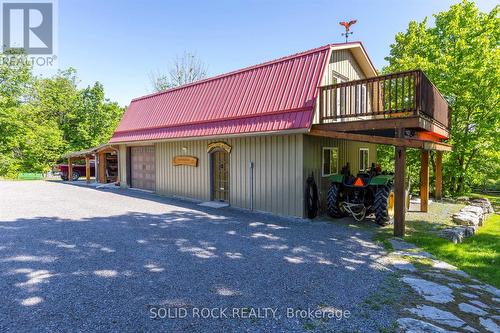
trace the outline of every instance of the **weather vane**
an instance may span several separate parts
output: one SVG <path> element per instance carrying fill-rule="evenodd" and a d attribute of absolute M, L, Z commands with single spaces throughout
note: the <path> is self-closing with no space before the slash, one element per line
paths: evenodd
<path fill-rule="evenodd" d="M 358 21 L 356 20 L 352 20 L 348 22 L 339 22 L 339 24 L 345 27 L 345 33 L 340 34 L 343 36 L 345 36 L 346 42 L 347 44 L 348 40 L 348 36 L 353 34 L 353 32 L 350 32 L 350 27 Z"/>

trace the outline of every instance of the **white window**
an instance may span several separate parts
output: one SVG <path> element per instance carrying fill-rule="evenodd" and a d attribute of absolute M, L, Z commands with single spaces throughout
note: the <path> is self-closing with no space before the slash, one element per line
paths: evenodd
<path fill-rule="evenodd" d="M 367 148 L 360 148 L 359 151 L 359 167 L 360 171 L 368 171 L 369 169 L 369 149 Z"/>
<path fill-rule="evenodd" d="M 322 175 L 325 176 L 329 176 L 333 174 L 337 174 L 338 172 L 338 161 L 339 157 L 338 154 L 338 148 L 334 147 L 323 147 L 322 156 Z"/>

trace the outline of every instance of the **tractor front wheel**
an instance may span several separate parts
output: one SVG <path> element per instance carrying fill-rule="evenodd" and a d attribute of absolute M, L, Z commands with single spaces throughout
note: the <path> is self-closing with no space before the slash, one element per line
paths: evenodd
<path fill-rule="evenodd" d="M 376 223 L 382 226 L 384 226 L 390 223 L 394 216 L 394 190 L 389 186 L 379 186 L 375 194 L 374 206 L 375 218 Z"/>
<path fill-rule="evenodd" d="M 327 201 L 328 207 L 328 212 L 331 217 L 338 218 L 342 217 L 342 212 L 339 205 L 340 197 L 340 184 L 332 183 L 329 190 L 328 191 Z"/>

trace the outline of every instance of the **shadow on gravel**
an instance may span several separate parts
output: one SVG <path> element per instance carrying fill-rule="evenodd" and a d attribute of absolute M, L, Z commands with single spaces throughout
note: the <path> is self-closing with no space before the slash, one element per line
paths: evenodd
<path fill-rule="evenodd" d="M 216 210 L 140 192 L 113 190 L 114 193 L 176 205 L 181 208 L 164 214 L 133 213 L 74 220 L 45 217 L 0 222 L 0 326 L 19 331 L 33 330 L 42 331 L 96 330 L 103 331 L 234 331 L 292 331 L 336 329 L 368 331 L 393 324 L 396 315 L 385 307 L 372 312 L 362 307 L 363 300 L 372 295 L 390 274 L 378 261 L 382 251 L 362 231 L 322 222 L 313 223 L 259 214 L 245 214 L 233 209 Z M 150 319 L 151 310 L 159 307 L 210 308 L 277 308 L 280 318 L 226 319 L 206 319 L 189 317 L 182 319 Z M 287 318 L 286 308 L 332 311 L 336 309 L 351 311 L 351 318 L 335 319 Z"/>

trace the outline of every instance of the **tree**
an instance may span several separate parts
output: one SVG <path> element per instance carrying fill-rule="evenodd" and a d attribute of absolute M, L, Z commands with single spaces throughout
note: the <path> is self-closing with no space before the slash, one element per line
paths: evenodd
<path fill-rule="evenodd" d="M 63 153 L 99 145 L 108 142 L 124 111 L 119 105 L 105 98 L 104 87 L 98 82 L 84 89 L 78 89 L 78 80 L 75 69 L 71 68 L 60 71 L 53 77 L 45 78 L 37 78 L 32 75 L 32 69 L 24 54 L 19 51 L 14 51 L 7 56 L 13 56 L 12 61 L 0 63 L 0 176 L 15 177 L 21 171 L 38 172 L 47 172 Z"/>
<path fill-rule="evenodd" d="M 2 61 L 0 64 L 0 175 L 15 175 L 22 166 L 22 152 L 20 145 L 25 136 L 26 130 L 26 122 L 29 118 L 20 107 L 29 97 L 28 93 L 33 83 L 34 79 L 31 72 L 31 67 L 28 61 L 26 61 L 26 56 L 21 50 L 9 50 L 2 55 L 2 59 L 11 59 L 11 61 Z"/>
<path fill-rule="evenodd" d="M 150 81 L 154 91 L 161 91 L 183 85 L 205 78 L 207 75 L 207 67 L 194 53 L 184 52 L 182 56 L 177 56 L 174 60 L 168 73 L 163 73 L 158 71 L 150 74 Z"/>
<path fill-rule="evenodd" d="M 75 116 L 80 104 L 80 93 L 77 86 L 79 82 L 74 68 L 69 68 L 65 70 L 59 70 L 57 74 L 52 77 L 39 79 L 35 82 L 32 94 L 33 95 L 32 104 L 36 107 L 38 119 L 49 124 L 54 122 L 57 127 L 62 131 L 62 135 L 66 146 L 64 150 L 72 149 L 76 146 L 72 144 L 74 128 L 77 124 Z"/>
<path fill-rule="evenodd" d="M 498 149 L 500 142 L 498 131 L 500 127 L 500 51 L 498 47 L 500 31 L 499 5 L 489 13 L 480 12 L 473 2 L 465 0 L 434 16 L 436 25 L 427 28 L 427 19 L 420 23 L 411 21 L 406 32 L 397 34 L 394 42 L 390 47 L 390 54 L 386 59 L 389 64 L 382 71 L 390 72 L 421 68 L 429 77 L 443 94 L 452 108 L 451 137 L 449 141 L 453 146 L 453 152 L 445 154 L 443 175 L 446 188 L 452 193 L 462 193 L 472 186 L 480 183 L 487 178 L 499 179 L 500 153 Z M 382 148 L 381 155 L 388 154 Z M 416 158 L 410 154 L 409 159 Z"/>
<path fill-rule="evenodd" d="M 104 89 L 101 83 L 97 82 L 83 89 L 77 88 L 78 80 L 75 68 L 70 68 L 59 72 L 53 77 L 40 80 L 36 83 L 36 101 L 40 119 L 49 122 L 55 122 L 57 127 L 61 130 L 64 142 L 63 152 L 79 150 L 102 144 L 108 141 L 124 111 L 117 103 L 113 103 L 105 98 Z"/>
<path fill-rule="evenodd" d="M 62 136 L 62 132 L 57 126 L 56 122 L 50 123 L 36 121 L 36 111 L 31 104 L 23 104 L 20 109 L 24 116 L 32 119 L 30 120 L 25 119 L 22 131 L 17 134 L 22 134 L 17 146 L 19 150 L 18 163 L 19 161 L 21 171 L 27 171 L 46 172 L 50 168 L 51 164 L 58 160 L 64 148 L 64 142 Z"/>
<path fill-rule="evenodd" d="M 78 113 L 80 117 L 77 126 L 78 132 L 80 135 L 80 149 L 96 146 L 107 142 L 111 137 L 125 109 L 119 107 L 117 103 L 113 103 L 106 99 L 104 93 L 104 87 L 100 82 L 96 82 L 95 84 L 84 89 L 80 92 L 81 104 Z"/>

